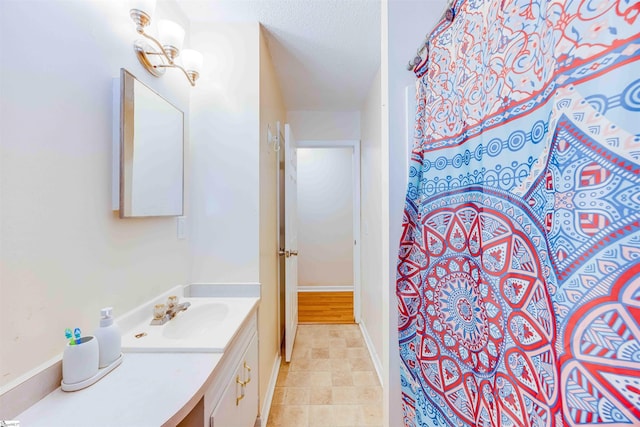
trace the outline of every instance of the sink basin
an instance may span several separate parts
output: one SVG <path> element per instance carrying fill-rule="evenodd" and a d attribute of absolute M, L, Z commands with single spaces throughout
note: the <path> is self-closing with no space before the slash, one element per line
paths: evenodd
<path fill-rule="evenodd" d="M 219 303 L 209 303 L 189 308 L 185 311 L 181 312 L 173 319 L 163 326 L 162 337 L 177 340 L 195 337 L 205 337 L 210 334 L 222 323 L 229 313 L 229 308 L 227 304 Z"/>
<path fill-rule="evenodd" d="M 245 320 L 256 307 L 259 299 L 255 298 L 197 298 L 183 298 L 179 302 L 190 302 L 190 306 L 187 310 L 179 312 L 174 318 L 163 325 L 150 325 L 151 313 L 145 320 L 129 330 L 122 335 L 122 351 L 130 352 L 224 352 L 227 347 Z"/>

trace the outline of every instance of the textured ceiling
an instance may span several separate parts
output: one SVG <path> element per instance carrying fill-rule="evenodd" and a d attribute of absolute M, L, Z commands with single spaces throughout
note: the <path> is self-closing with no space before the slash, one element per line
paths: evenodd
<path fill-rule="evenodd" d="M 177 0 L 179 5 L 192 22 L 241 22 L 260 21 L 267 31 L 269 47 L 286 105 L 287 110 L 332 111 L 353 111 L 361 108 L 380 64 L 380 14 L 381 2 L 376 0 Z"/>

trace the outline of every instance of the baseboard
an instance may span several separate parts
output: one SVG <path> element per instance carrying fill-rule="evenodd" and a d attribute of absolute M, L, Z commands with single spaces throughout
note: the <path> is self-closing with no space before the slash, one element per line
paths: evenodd
<path fill-rule="evenodd" d="M 354 285 L 343 285 L 341 286 L 298 286 L 298 292 L 354 292 Z"/>
<path fill-rule="evenodd" d="M 369 334 L 364 323 L 360 321 L 359 325 L 368 350 L 381 386 L 383 384 L 382 377 L 382 366 L 381 361 L 376 351 Z"/>
<path fill-rule="evenodd" d="M 278 353 L 273 366 L 271 375 L 266 394 L 263 403 L 261 407 L 260 420 L 262 427 L 266 427 L 271 407 L 274 394 L 280 366 L 281 362 L 281 357 L 280 353 Z"/>

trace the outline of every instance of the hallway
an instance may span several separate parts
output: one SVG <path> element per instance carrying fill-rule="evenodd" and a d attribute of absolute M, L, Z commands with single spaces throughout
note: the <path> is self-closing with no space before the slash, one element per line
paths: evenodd
<path fill-rule="evenodd" d="M 346 426 L 382 426 L 382 390 L 358 325 L 354 324 L 336 324 L 326 325 L 299 325 L 291 363 L 282 363 L 277 381 L 267 426 L 292 427 L 319 426 L 323 427 Z"/>

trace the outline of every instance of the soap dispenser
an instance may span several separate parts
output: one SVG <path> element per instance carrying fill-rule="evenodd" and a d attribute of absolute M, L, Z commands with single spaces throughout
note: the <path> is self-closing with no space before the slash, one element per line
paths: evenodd
<path fill-rule="evenodd" d="M 97 338 L 99 347 L 99 368 L 104 368 L 110 365 L 120 357 L 121 353 L 121 335 L 119 329 L 112 316 L 112 307 L 108 307 L 101 309 L 100 327 L 96 329 L 94 336 Z"/>

